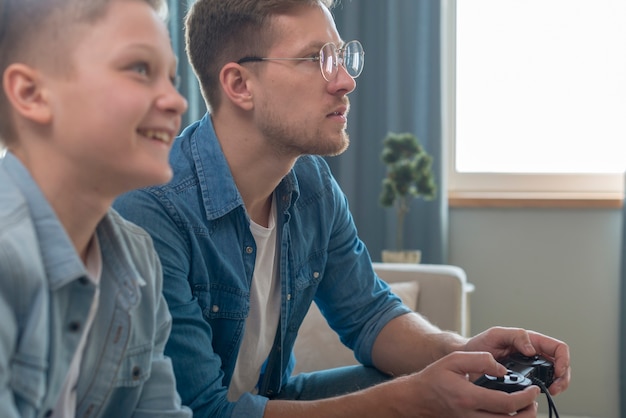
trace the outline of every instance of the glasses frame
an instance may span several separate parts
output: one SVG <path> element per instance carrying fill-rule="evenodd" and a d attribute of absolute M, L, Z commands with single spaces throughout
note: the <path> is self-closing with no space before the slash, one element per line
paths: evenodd
<path fill-rule="evenodd" d="M 319 61 L 320 71 L 324 79 L 329 82 L 335 79 L 338 73 L 339 65 L 343 66 L 347 73 L 351 78 L 356 79 L 362 72 L 364 65 L 364 57 L 365 53 L 361 43 L 357 40 L 353 40 L 346 43 L 342 48 L 338 48 L 334 43 L 330 42 L 323 45 L 320 49 L 318 56 L 314 57 L 267 57 L 247 56 L 240 59 L 235 63 L 242 64 L 249 62 L 278 61 Z M 361 61 L 363 62 L 360 69 L 357 74 L 353 76 L 347 69 L 345 66 L 346 49 L 351 45 L 355 45 L 355 44 L 359 46 L 361 52 L 359 53 Z M 332 46 L 335 52 L 332 57 L 337 59 L 332 74 L 332 78 L 328 78 L 324 69 L 324 63 L 320 57 L 324 56 L 323 51 L 327 46 Z"/>

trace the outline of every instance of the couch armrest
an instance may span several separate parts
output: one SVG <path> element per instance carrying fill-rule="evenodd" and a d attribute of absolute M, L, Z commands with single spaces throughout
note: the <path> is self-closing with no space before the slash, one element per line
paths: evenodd
<path fill-rule="evenodd" d="M 474 286 L 468 282 L 464 270 L 459 267 L 450 265 L 405 264 L 395 263 L 373 263 L 374 269 L 379 276 L 388 283 L 398 282 L 415 281 L 419 282 L 419 291 L 417 311 L 441 329 L 453 331 L 465 336 L 469 335 L 469 315 L 468 294 L 474 290 Z"/>

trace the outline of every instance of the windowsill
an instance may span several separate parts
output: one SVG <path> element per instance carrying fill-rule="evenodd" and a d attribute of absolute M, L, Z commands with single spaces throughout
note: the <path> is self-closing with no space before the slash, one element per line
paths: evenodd
<path fill-rule="evenodd" d="M 449 207 L 488 208 L 590 208 L 607 209 L 622 208 L 624 196 L 618 193 L 582 193 L 578 194 L 574 193 L 534 193 L 512 192 L 448 192 L 448 199 Z"/>

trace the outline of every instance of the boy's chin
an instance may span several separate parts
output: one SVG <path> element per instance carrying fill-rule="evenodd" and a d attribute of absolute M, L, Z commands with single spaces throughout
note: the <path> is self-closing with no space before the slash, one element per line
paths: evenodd
<path fill-rule="evenodd" d="M 142 188 L 147 187 L 160 185 L 168 183 L 173 177 L 173 171 L 169 165 L 165 168 L 164 168 L 159 172 L 155 172 L 136 178 L 136 181 L 128 183 L 129 189 L 124 192 Z"/>
<path fill-rule="evenodd" d="M 145 186 L 159 185 L 167 183 L 171 180 L 173 176 L 173 172 L 170 166 L 168 164 L 167 169 L 164 169 L 163 173 L 160 173 L 160 175 L 155 177 L 153 183 L 149 184 Z"/>

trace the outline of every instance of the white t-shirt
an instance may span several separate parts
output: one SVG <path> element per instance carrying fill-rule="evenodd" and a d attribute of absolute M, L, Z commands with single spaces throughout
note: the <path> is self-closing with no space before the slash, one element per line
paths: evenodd
<path fill-rule="evenodd" d="M 80 371 L 80 366 L 87 338 L 98 308 L 99 300 L 99 286 L 102 270 L 102 256 L 97 237 L 95 234 L 88 248 L 87 258 L 85 266 L 88 274 L 88 278 L 96 287 L 91 307 L 83 328 L 83 333 L 80 340 L 73 358 L 62 390 L 53 413 L 52 418 L 71 418 L 75 417 L 77 403 L 76 392 L 76 387 Z"/>
<path fill-rule="evenodd" d="M 250 311 L 245 323 L 244 337 L 238 355 L 233 375 L 228 392 L 228 401 L 235 402 L 244 392 L 258 393 L 258 383 L 263 365 L 269 355 L 275 338 L 280 316 L 281 292 L 280 280 L 277 275 L 276 247 L 277 243 L 276 224 L 276 205 L 273 200 L 267 229 L 251 221 L 250 229 L 256 243 L 257 249 L 255 268 L 252 279 L 250 294 Z"/>

